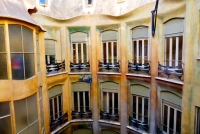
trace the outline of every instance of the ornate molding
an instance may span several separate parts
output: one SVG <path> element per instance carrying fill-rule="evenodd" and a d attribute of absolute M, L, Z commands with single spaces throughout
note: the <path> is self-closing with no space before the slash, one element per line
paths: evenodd
<path fill-rule="evenodd" d="M 107 25 L 101 26 L 97 26 L 96 29 L 100 32 L 108 30 L 118 30 L 118 25 L 114 24 L 112 25 Z"/>
<path fill-rule="evenodd" d="M 89 27 L 81 26 L 83 27 L 70 27 L 68 28 L 69 34 L 71 34 L 75 32 L 80 32 L 89 33 L 89 29 L 90 31 Z"/>

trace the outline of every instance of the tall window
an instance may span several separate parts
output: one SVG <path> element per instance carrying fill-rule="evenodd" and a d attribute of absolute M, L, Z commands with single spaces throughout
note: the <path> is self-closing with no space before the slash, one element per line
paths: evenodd
<path fill-rule="evenodd" d="M 148 103 L 148 98 L 143 96 L 133 95 L 132 96 L 132 117 L 137 120 L 148 123 L 148 112 L 149 114 L 148 110 L 148 106 L 149 108 Z"/>
<path fill-rule="evenodd" d="M 24 134 L 24 133 L 28 134 L 29 132 L 34 133 L 39 133 L 38 115 L 37 102 L 36 94 L 33 95 L 25 99 L 14 101 L 15 114 L 16 128 L 17 134 Z"/>
<path fill-rule="evenodd" d="M 148 62 L 148 55 L 149 51 L 148 53 L 149 48 L 148 41 L 148 28 L 146 27 L 137 27 L 132 30 L 132 42 L 133 40 L 132 47 L 132 53 L 133 63 L 143 64 Z"/>
<path fill-rule="evenodd" d="M 72 84 L 73 96 L 73 110 L 76 111 L 81 112 L 85 112 L 90 110 L 90 85 L 89 83 L 81 82 L 77 82 Z"/>
<path fill-rule="evenodd" d="M 113 63 L 117 62 L 118 58 L 117 40 L 117 31 L 104 31 L 106 32 L 102 32 L 102 46 L 103 58 L 103 62 L 106 63 L 110 63 L 115 64 Z"/>
<path fill-rule="evenodd" d="M 79 63 L 86 63 L 88 60 L 88 49 L 87 34 L 85 33 L 80 32 L 76 32 L 76 33 L 71 34 L 71 41 L 72 55 L 73 59 L 72 59 L 74 64 Z"/>
<path fill-rule="evenodd" d="M 42 89 L 42 87 L 39 87 L 39 93 L 38 91 L 39 95 L 40 109 L 40 114 L 41 124 L 42 130 L 42 134 L 44 134 L 44 116 L 43 103 Z"/>
<path fill-rule="evenodd" d="M 8 79 L 7 70 L 7 63 L 6 54 L 5 39 L 4 29 L 4 25 L 0 25 L 0 79 Z"/>
<path fill-rule="evenodd" d="M 37 60 L 38 72 L 40 71 L 40 52 L 39 47 L 40 49 L 39 44 L 39 35 L 40 34 L 36 33 L 36 48 Z"/>
<path fill-rule="evenodd" d="M 198 107 L 196 107 L 196 117 L 195 130 L 195 134 L 199 134 L 200 132 L 200 108 Z"/>
<path fill-rule="evenodd" d="M 118 84 L 110 82 L 104 82 L 106 83 L 102 83 L 101 88 L 101 98 L 102 106 L 101 106 L 103 111 L 111 114 L 118 114 L 118 107 L 119 103 L 118 96 Z"/>
<path fill-rule="evenodd" d="M 34 53 L 33 34 L 33 30 L 21 25 L 10 24 L 8 25 L 9 33 L 10 50 L 11 56 L 12 75 L 13 80 L 14 79 L 20 80 L 24 79 L 27 79 L 35 75 L 35 64 Z"/>
<path fill-rule="evenodd" d="M 183 30 L 184 28 L 183 23 L 183 19 L 174 19 L 167 21 L 165 24 L 165 47 L 164 64 L 167 66 L 171 66 L 173 67 L 178 66 L 182 66 L 182 62 L 183 48 Z"/>
<path fill-rule="evenodd" d="M 45 54 L 46 64 L 49 65 L 47 64 L 52 64 L 56 63 L 56 41 L 54 40 L 49 39 L 45 39 Z"/>
<path fill-rule="evenodd" d="M 180 106 L 178 106 L 176 105 L 163 100 L 163 107 L 162 105 L 163 113 L 162 112 L 163 119 L 163 123 L 162 121 L 163 127 L 163 131 L 168 134 L 181 134 L 181 115 L 182 113 L 180 109 L 181 109 Z"/>
<path fill-rule="evenodd" d="M 1 102 L 0 105 L 0 127 L 1 125 L 0 129 L 0 133 L 3 134 L 12 134 L 11 120 L 10 107 L 9 102 Z"/>
<path fill-rule="evenodd" d="M 55 86 L 50 89 L 49 90 L 49 101 L 50 115 L 50 119 L 53 120 L 57 119 L 58 118 L 63 115 L 63 110 L 62 95 L 62 86 L 60 85 L 56 85 L 58 86 Z"/>
<path fill-rule="evenodd" d="M 47 4 L 48 0 L 39 0 L 40 2 L 40 4 L 45 5 Z"/>

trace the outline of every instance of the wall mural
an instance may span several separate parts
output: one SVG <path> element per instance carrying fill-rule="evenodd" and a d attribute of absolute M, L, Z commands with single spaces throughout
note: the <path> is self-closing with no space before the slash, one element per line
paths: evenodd
<path fill-rule="evenodd" d="M 97 28 L 96 28 L 100 33 L 107 30 L 118 30 L 118 25 L 107 25 L 103 26 L 97 26 Z"/>
<path fill-rule="evenodd" d="M 82 74 L 84 75 L 80 75 L 79 81 L 82 82 L 87 82 L 91 84 L 92 84 L 92 75 Z"/>
<path fill-rule="evenodd" d="M 89 27 L 81 26 L 83 27 L 70 27 L 68 28 L 69 32 L 69 34 L 71 34 L 75 32 L 80 32 L 89 33 Z"/>

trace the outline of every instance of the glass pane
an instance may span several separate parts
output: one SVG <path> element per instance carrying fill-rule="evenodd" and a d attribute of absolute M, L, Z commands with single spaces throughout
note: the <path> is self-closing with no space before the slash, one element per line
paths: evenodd
<path fill-rule="evenodd" d="M 23 129 L 28 126 L 27 114 L 26 99 L 24 99 L 20 100 L 14 101 L 15 115 L 16 125 L 16 129 L 17 133 L 21 131 Z"/>
<path fill-rule="evenodd" d="M 1 102 L 0 105 L 0 117 L 7 115 L 11 114 L 10 113 L 10 109 L 9 102 Z"/>
<path fill-rule="evenodd" d="M 54 107 L 53 112 L 54 110 L 54 116 L 55 118 L 53 119 L 57 119 L 59 116 L 58 115 L 58 111 L 57 106 L 58 108 L 57 101 L 57 97 L 56 97 L 52 100 L 54 100 L 54 104 L 53 102 Z"/>
<path fill-rule="evenodd" d="M 82 54 L 81 48 L 81 44 L 78 44 L 78 57 L 79 63 L 82 63 L 82 59 L 81 52 Z"/>
<path fill-rule="evenodd" d="M 172 66 L 175 67 L 176 53 L 176 37 L 173 37 L 172 40 Z"/>
<path fill-rule="evenodd" d="M 35 75 L 35 63 L 34 60 L 35 62 L 34 58 L 34 54 L 24 54 L 25 68 L 25 78 L 27 79 Z"/>
<path fill-rule="evenodd" d="M 80 102 L 79 101 L 80 105 L 80 112 L 84 112 L 84 108 L 83 105 L 84 107 L 83 103 L 84 99 L 83 101 L 83 92 L 79 92 L 79 96 Z"/>
<path fill-rule="evenodd" d="M 5 46 L 5 42 L 4 29 L 4 25 L 0 25 L 0 52 L 5 52 L 6 50 Z"/>
<path fill-rule="evenodd" d="M 113 113 L 112 110 L 113 108 L 112 101 L 113 103 L 112 98 L 113 100 L 112 94 L 114 93 L 108 93 L 109 95 L 109 113 L 112 114 Z"/>
<path fill-rule="evenodd" d="M 133 41 L 133 62 L 136 63 L 137 63 L 137 41 Z"/>
<path fill-rule="evenodd" d="M 20 134 L 28 134 L 28 128 L 26 128 L 26 129 L 19 133 Z"/>
<path fill-rule="evenodd" d="M 22 26 L 23 38 L 23 42 L 24 52 L 34 52 L 33 39 L 33 31 L 30 29 L 26 27 Z"/>
<path fill-rule="evenodd" d="M 164 112 L 163 125 L 164 123 L 163 129 L 166 133 L 167 132 L 167 128 L 168 114 L 168 106 L 164 105 Z"/>
<path fill-rule="evenodd" d="M 59 116 L 62 116 L 62 100 L 61 96 L 58 96 L 58 100 L 59 110 Z"/>
<path fill-rule="evenodd" d="M 0 79 L 8 79 L 7 72 L 7 65 L 6 54 L 0 54 Z"/>
<path fill-rule="evenodd" d="M 40 57 L 39 44 L 39 34 L 36 34 L 36 48 L 37 58 L 38 72 L 40 71 Z"/>
<path fill-rule="evenodd" d="M 114 49 L 113 47 L 114 53 L 114 63 L 117 62 L 117 42 L 113 42 L 113 45 Z"/>
<path fill-rule="evenodd" d="M 183 45 L 183 36 L 179 36 L 179 51 L 178 58 L 179 62 L 178 65 L 181 66 L 182 66 L 182 51 L 183 47 L 182 49 Z"/>
<path fill-rule="evenodd" d="M 172 108 L 170 108 L 170 115 L 169 128 L 169 133 L 172 134 L 173 134 L 174 124 L 174 109 Z"/>
<path fill-rule="evenodd" d="M 111 42 L 108 42 L 108 59 L 109 63 L 112 63 L 112 49 L 113 49 L 111 45 Z"/>
<path fill-rule="evenodd" d="M 83 45 L 83 54 L 84 58 L 83 56 L 84 60 L 84 63 L 87 62 L 87 48 L 85 42 Z"/>
<path fill-rule="evenodd" d="M 147 63 L 148 61 L 148 40 L 144 40 L 144 61 L 145 59 L 144 63 Z"/>
<path fill-rule="evenodd" d="M 22 45 L 22 41 L 21 26 L 19 25 L 8 25 L 9 31 L 9 35 L 10 49 L 11 52 L 23 52 Z"/>
<path fill-rule="evenodd" d="M 74 111 L 78 111 L 78 99 L 77 92 L 74 92 Z"/>
<path fill-rule="evenodd" d="M 106 112 L 107 112 L 107 93 L 105 92 L 103 92 L 103 111 Z"/>
<path fill-rule="evenodd" d="M 46 0 L 40 0 L 40 4 L 46 4 L 46 1 L 45 3 Z"/>
<path fill-rule="evenodd" d="M 138 120 L 142 121 L 142 98 L 140 97 L 138 97 Z"/>
<path fill-rule="evenodd" d="M 144 98 L 144 122 L 148 122 L 148 98 Z"/>
<path fill-rule="evenodd" d="M 41 98 L 40 103 L 40 112 L 41 122 L 42 128 L 44 125 L 44 116 L 43 113 L 44 115 L 43 110 L 43 103 L 42 102 L 43 100 Z M 50 116 L 51 116 L 51 115 L 50 114 Z"/>
<path fill-rule="evenodd" d="M 114 113 L 118 114 L 118 93 L 114 93 Z"/>
<path fill-rule="evenodd" d="M 106 63 L 107 63 L 107 59 L 106 61 L 107 58 L 107 54 L 106 51 L 107 51 L 106 47 L 106 43 L 103 43 L 103 62 Z"/>
<path fill-rule="evenodd" d="M 142 40 L 139 40 L 139 55 L 138 60 L 139 58 L 139 64 L 142 64 Z"/>
<path fill-rule="evenodd" d="M 132 109 L 133 107 L 132 111 L 133 109 L 133 116 L 132 114 L 133 118 L 137 119 L 136 118 L 136 96 L 133 95 L 133 104 Z"/>
<path fill-rule="evenodd" d="M 21 54 L 11 54 L 11 59 L 12 73 L 12 79 L 20 80 L 24 79 L 24 70 L 23 59 L 23 55 Z"/>
<path fill-rule="evenodd" d="M 177 115 L 176 124 L 176 133 L 180 134 L 181 132 L 181 112 L 179 111 L 177 111 Z M 199 126 L 198 125 L 198 127 L 199 127 Z"/>
<path fill-rule="evenodd" d="M 39 125 L 38 121 L 36 122 L 29 127 L 29 133 L 27 134 L 39 134 Z"/>
<path fill-rule="evenodd" d="M 166 51 L 165 56 L 166 54 L 165 61 L 166 59 L 166 64 L 164 65 L 169 66 L 169 62 L 170 48 L 170 38 L 166 38 L 166 47 L 165 45 L 166 48 L 165 53 Z"/>
<path fill-rule="evenodd" d="M 76 44 L 71 45 L 73 46 L 73 63 L 76 64 L 77 63 L 76 60 Z"/>
<path fill-rule="evenodd" d="M 38 119 L 38 115 L 37 104 L 36 94 L 33 95 L 27 98 L 28 113 L 28 118 L 29 126 L 31 124 Z"/>
<path fill-rule="evenodd" d="M 53 120 L 53 103 L 52 99 L 49 100 L 50 110 L 50 119 Z"/>
<path fill-rule="evenodd" d="M 89 103 L 89 92 L 87 92 L 89 91 L 85 92 L 85 101 L 86 107 L 86 111 L 89 111 L 90 110 Z"/>
<path fill-rule="evenodd" d="M 11 117 L 9 117 L 11 116 L 0 119 L 0 134 L 12 134 L 11 121 Z"/>

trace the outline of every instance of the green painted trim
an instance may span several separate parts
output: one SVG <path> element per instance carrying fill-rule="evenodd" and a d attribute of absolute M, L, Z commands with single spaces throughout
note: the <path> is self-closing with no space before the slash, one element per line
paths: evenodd
<path fill-rule="evenodd" d="M 80 32 L 89 33 L 89 29 L 90 31 L 89 27 L 81 26 L 83 27 L 70 27 L 68 28 L 69 32 L 69 34 L 71 34 L 75 32 Z"/>
<path fill-rule="evenodd" d="M 114 24 L 115 25 L 109 25 L 101 26 L 97 26 L 96 29 L 100 32 L 108 30 L 118 30 L 118 25 Z"/>

